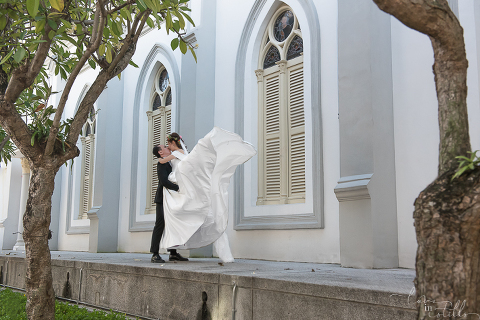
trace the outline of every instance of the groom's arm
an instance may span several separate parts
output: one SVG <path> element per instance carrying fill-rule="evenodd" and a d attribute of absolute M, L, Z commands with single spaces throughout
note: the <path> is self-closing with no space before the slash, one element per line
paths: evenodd
<path fill-rule="evenodd" d="M 178 191 L 179 189 L 178 185 L 173 183 L 169 180 L 168 179 L 168 175 L 169 175 L 168 171 L 163 168 L 162 169 L 164 170 L 159 170 L 159 179 L 161 184 L 168 189 L 175 190 L 173 191 Z M 163 164 L 160 165 L 163 166 Z"/>

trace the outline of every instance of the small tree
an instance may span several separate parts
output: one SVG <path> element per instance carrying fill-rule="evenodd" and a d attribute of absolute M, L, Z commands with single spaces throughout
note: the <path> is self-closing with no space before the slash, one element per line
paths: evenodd
<path fill-rule="evenodd" d="M 76 146 L 79 135 L 93 105 L 111 78 L 119 76 L 129 63 L 136 66 L 131 60 L 141 33 L 146 23 L 151 28 L 164 26 L 167 32 L 175 32 L 178 36 L 170 43 L 174 51 L 178 46 L 184 54 L 189 48 L 195 57 L 192 47 L 187 45 L 182 36 L 187 21 L 193 22 L 188 14 L 187 0 L 0 0 L 0 160 L 9 161 L 15 144 L 28 161 L 31 171 L 31 176 L 26 211 L 23 218 L 27 268 L 26 275 L 27 314 L 29 319 L 54 319 L 54 293 L 52 284 L 51 263 L 48 243 L 51 214 L 51 199 L 54 188 L 54 178 L 59 169 L 65 162 L 78 156 L 80 152 Z M 62 120 L 64 109 L 72 87 L 86 62 L 94 69 L 99 67 L 98 75 L 80 104 L 78 110 L 72 119 Z M 66 82 L 57 105 L 49 105 L 49 98 L 53 94 L 46 69 L 47 63 L 53 63 L 56 76 L 60 75 Z"/>
<path fill-rule="evenodd" d="M 480 267 L 480 169 L 474 165 L 475 161 L 465 161 L 471 167 L 457 178 L 453 179 L 458 162 L 456 156 L 466 157 L 471 150 L 468 125 L 467 104 L 467 61 L 462 27 L 446 0 L 373 0 L 380 9 L 392 15 L 407 26 L 429 36 L 433 48 L 435 61 L 433 67 L 438 103 L 440 138 L 438 176 L 436 180 L 421 192 L 415 203 L 414 219 L 418 245 L 416 261 L 416 273 L 415 286 L 418 299 L 430 303 L 432 307 L 441 309 L 434 312 L 425 312 L 425 305 L 418 304 L 418 319 L 430 319 L 438 314 L 444 319 L 466 318 L 467 313 L 480 314 Z"/>

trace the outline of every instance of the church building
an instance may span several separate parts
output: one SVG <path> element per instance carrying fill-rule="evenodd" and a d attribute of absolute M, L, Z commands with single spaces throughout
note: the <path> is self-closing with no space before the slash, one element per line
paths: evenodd
<path fill-rule="evenodd" d="M 439 140 L 438 109 L 433 72 L 433 50 L 428 37 L 407 27 L 379 9 L 372 0 L 191 0 L 189 4 L 195 25 L 188 25 L 185 40 L 196 48 L 197 63 L 189 52 L 172 51 L 170 44 L 175 35 L 146 27 L 139 40 L 133 60 L 138 68 L 129 65 L 121 74 L 110 81 L 92 109 L 78 142 L 80 156 L 61 168 L 56 177 L 52 202 L 50 250 L 103 252 L 148 252 L 155 218 L 156 160 L 152 154 L 153 145 L 166 142 L 168 133 L 179 132 L 189 149 L 216 126 L 238 134 L 255 147 L 258 154 L 237 169 L 230 182 L 228 236 L 233 256 L 238 259 L 331 263 L 358 268 L 414 268 L 417 244 L 413 220 L 414 201 L 418 195 L 437 176 Z M 25 209 L 30 173 L 20 153 L 10 164 L 0 166 L 0 250 L 23 250 L 21 218 Z M 468 61 L 468 108 L 472 149 L 480 149 L 480 0 L 448 0 L 463 27 Z M 99 71 L 87 65 L 80 74 L 71 92 L 64 114 L 65 119 L 72 117 Z M 190 257 L 213 257 L 216 253 L 212 245 L 180 253 Z M 65 82 L 51 70 L 53 91 L 61 91 Z M 53 97 L 53 105 L 60 99 L 58 95 Z"/>

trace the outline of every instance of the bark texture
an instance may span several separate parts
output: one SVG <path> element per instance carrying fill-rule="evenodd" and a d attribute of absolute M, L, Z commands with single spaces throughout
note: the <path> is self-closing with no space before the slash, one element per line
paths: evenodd
<path fill-rule="evenodd" d="M 440 313 L 442 319 L 478 319 L 480 314 L 480 288 L 476 288 L 480 278 L 480 167 L 452 181 L 453 171 L 448 172 L 439 177 L 422 192 L 416 200 L 414 216 L 418 245 L 416 260 L 416 276 L 415 283 L 419 305 L 419 319 L 430 319 L 437 318 Z"/>
<path fill-rule="evenodd" d="M 28 298 L 26 307 L 26 311 L 30 319 L 55 319 L 55 294 L 53 289 L 51 267 L 51 258 L 48 244 L 50 220 L 51 220 L 51 199 L 54 188 L 54 179 L 59 167 L 54 167 L 47 165 L 40 167 L 30 165 L 31 169 L 31 177 L 26 211 L 23 219 L 24 229 L 23 236 L 25 243 L 27 265 L 26 276 L 26 294 Z"/>

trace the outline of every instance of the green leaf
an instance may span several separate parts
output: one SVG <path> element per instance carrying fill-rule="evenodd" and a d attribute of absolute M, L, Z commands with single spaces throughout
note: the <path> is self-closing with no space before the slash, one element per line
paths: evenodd
<path fill-rule="evenodd" d="M 34 18 L 35 18 L 38 12 L 39 2 L 39 0 L 27 0 L 27 10 L 31 17 Z"/>
<path fill-rule="evenodd" d="M 0 30 L 3 30 L 5 27 L 7 23 L 7 21 L 6 16 L 2 14 L 1 16 L 0 14 Z"/>
<path fill-rule="evenodd" d="M 56 30 L 58 26 L 56 22 L 54 20 L 50 19 L 47 20 L 49 21 L 47 21 L 49 25 L 52 29 Z"/>
<path fill-rule="evenodd" d="M 180 13 L 191 23 L 194 28 L 195 26 L 195 24 L 191 17 L 187 14 L 183 12 Z"/>
<path fill-rule="evenodd" d="M 66 80 L 68 78 L 65 70 L 63 69 L 65 68 L 60 68 L 60 70 L 61 78 Z"/>
<path fill-rule="evenodd" d="M 9 17 L 15 21 L 19 20 L 18 19 L 18 16 L 16 11 L 10 10 L 8 10 L 7 13 Z"/>
<path fill-rule="evenodd" d="M 178 20 L 177 20 L 173 22 L 172 26 L 174 30 L 179 31 L 180 29 L 180 24 Z"/>
<path fill-rule="evenodd" d="M 120 81 L 121 79 L 121 74 L 120 72 L 117 76 Z"/>
<path fill-rule="evenodd" d="M 94 61 L 91 59 L 89 59 L 88 62 L 91 68 L 94 69 L 96 68 L 96 64 L 95 61 Z"/>
<path fill-rule="evenodd" d="M 153 29 L 154 28 L 154 24 L 153 20 L 149 17 L 148 17 L 146 22 L 149 27 Z"/>
<path fill-rule="evenodd" d="M 170 12 L 171 11 L 167 11 L 166 20 L 166 30 L 168 35 L 169 33 L 169 31 L 172 27 L 172 18 Z"/>
<path fill-rule="evenodd" d="M 65 32 L 66 28 L 65 24 L 64 26 L 63 24 L 57 31 L 58 34 L 63 34 Z"/>
<path fill-rule="evenodd" d="M 152 11 L 156 13 L 157 11 L 157 9 L 154 3 L 150 0 L 143 0 L 145 4 L 146 4 L 148 8 L 152 10 Z"/>
<path fill-rule="evenodd" d="M 119 31 L 116 23 L 112 23 L 112 30 L 113 34 L 118 35 L 116 36 L 120 36 L 121 34 L 121 32 Z"/>
<path fill-rule="evenodd" d="M 63 19 L 60 19 L 63 24 L 64 25 L 68 28 L 71 28 L 72 27 L 71 23 Z"/>
<path fill-rule="evenodd" d="M 50 4 L 51 4 L 53 8 L 60 12 L 63 11 L 64 7 L 64 1 L 62 0 L 50 0 Z"/>
<path fill-rule="evenodd" d="M 106 54 L 106 59 L 108 63 L 111 63 L 112 61 L 112 55 L 111 48 L 109 47 L 107 47 Z"/>
<path fill-rule="evenodd" d="M 35 23 L 36 30 L 34 31 L 37 33 L 41 33 L 44 29 L 45 23 L 46 25 L 46 20 L 42 19 L 44 20 L 40 20 Z"/>
<path fill-rule="evenodd" d="M 129 20 L 132 18 L 130 17 L 129 19 L 129 15 L 125 9 L 124 7 L 121 11 L 120 9 L 120 15 L 126 20 L 128 19 Z"/>
<path fill-rule="evenodd" d="M 35 131 L 32 136 L 31 139 L 31 144 L 33 147 L 35 140 L 35 136 L 40 132 L 36 131 Z"/>
<path fill-rule="evenodd" d="M 123 26 L 121 21 L 117 21 L 116 23 L 118 31 L 119 30 L 121 36 L 123 33 Z"/>
<path fill-rule="evenodd" d="M 177 38 L 173 39 L 171 42 L 171 46 L 172 50 L 174 50 L 178 47 L 179 43 L 179 39 Z"/>
<path fill-rule="evenodd" d="M 108 39 L 110 37 L 110 33 L 109 29 L 105 27 L 103 31 L 103 36 Z"/>
<path fill-rule="evenodd" d="M 197 63 L 197 59 L 194 49 L 191 47 L 189 47 L 190 50 L 194 58 L 196 63 Z"/>
<path fill-rule="evenodd" d="M 99 53 L 101 56 L 105 55 L 106 50 L 105 45 L 106 44 L 101 44 L 99 47 Z"/>
<path fill-rule="evenodd" d="M 13 57 L 16 62 L 18 63 L 23 60 L 24 57 L 26 53 L 26 50 L 22 47 L 20 47 L 15 53 Z"/>
<path fill-rule="evenodd" d="M 181 39 L 179 46 L 180 44 L 180 50 L 184 55 L 187 51 L 187 47 L 186 43 L 182 40 Z"/>
<path fill-rule="evenodd" d="M 74 45 L 75 46 L 77 46 L 77 42 L 71 37 L 65 34 L 65 35 L 62 36 L 62 39 L 64 39 L 68 41 Z"/>
<path fill-rule="evenodd" d="M 140 67 L 132 61 L 129 61 L 129 64 L 136 68 Z"/>
<path fill-rule="evenodd" d="M 11 51 L 0 61 L 0 65 L 1 65 L 7 61 L 13 54 L 13 50 Z"/>
<path fill-rule="evenodd" d="M 53 12 L 49 13 L 47 17 L 50 18 L 54 18 L 59 17 L 65 15 L 61 12 Z"/>
<path fill-rule="evenodd" d="M 184 29 L 186 24 L 185 25 L 185 21 L 184 19 L 180 13 L 179 13 L 177 14 L 176 15 L 179 20 L 180 28 L 180 29 Z"/>
<path fill-rule="evenodd" d="M 137 3 L 137 7 L 139 8 L 142 13 L 144 11 L 148 8 L 147 7 L 143 1 L 141 0 L 137 0 L 136 3 Z"/>
<path fill-rule="evenodd" d="M 53 39 L 53 38 L 55 35 L 55 31 L 54 30 L 50 30 L 49 35 L 48 33 L 49 39 Z"/>

